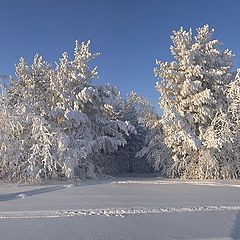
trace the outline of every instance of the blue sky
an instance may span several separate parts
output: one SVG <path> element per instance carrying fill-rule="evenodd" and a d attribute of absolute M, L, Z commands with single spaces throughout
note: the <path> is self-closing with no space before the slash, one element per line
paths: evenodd
<path fill-rule="evenodd" d="M 56 0 L 0 0 L 0 27 L 1 31 L 0 44 L 0 73 L 14 75 L 14 65 L 22 55 L 31 64 L 35 53 L 38 53 L 53 65 L 64 50 L 72 53 L 75 40 L 84 41 L 90 39 L 92 43 L 92 50 L 102 54 L 94 62 L 98 65 L 100 79 L 96 83 L 108 82 L 117 86 L 124 95 L 129 91 L 134 90 L 148 97 L 157 109 L 159 95 L 154 88 L 156 80 L 153 75 L 153 70 L 156 58 L 165 61 L 171 60 L 169 49 L 171 44 L 170 37 L 172 30 L 177 30 L 181 26 L 194 29 L 207 23 L 215 30 L 215 37 L 219 39 L 224 43 L 224 47 L 232 49 L 236 55 L 235 60 L 236 66 L 240 64 L 240 16 L 239 12 L 240 6 L 240 1 L 236 0 L 197 0 L 171 0 L 165 1 L 157 0 Z"/>

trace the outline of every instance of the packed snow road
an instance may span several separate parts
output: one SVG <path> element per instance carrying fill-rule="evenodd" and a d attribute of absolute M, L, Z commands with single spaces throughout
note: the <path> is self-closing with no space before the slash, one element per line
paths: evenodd
<path fill-rule="evenodd" d="M 95 181 L 88 181 L 77 183 L 65 183 L 40 186 L 25 186 L 19 187 L 8 184 L 1 184 L 0 191 L 0 240 L 26 240 L 30 239 L 43 240 L 86 240 L 111 240 L 124 239 L 129 240 L 156 239 L 240 239 L 240 181 L 185 181 L 154 178 L 132 178 L 126 177 Z"/>

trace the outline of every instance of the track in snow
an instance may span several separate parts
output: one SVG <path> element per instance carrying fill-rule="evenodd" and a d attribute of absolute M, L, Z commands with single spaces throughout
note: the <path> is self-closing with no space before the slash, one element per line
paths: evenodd
<path fill-rule="evenodd" d="M 236 188 L 240 188 L 240 184 L 223 183 L 219 182 L 208 182 L 202 181 L 204 182 L 197 181 L 193 181 L 177 180 L 179 181 L 171 180 L 156 180 L 150 181 L 152 180 L 147 181 L 137 180 L 123 180 L 125 181 L 120 181 L 112 182 L 112 184 L 141 184 L 160 185 L 182 185 L 192 185 L 201 186 L 220 187 L 227 187 Z"/>
<path fill-rule="evenodd" d="M 123 208 L 101 209 L 92 209 L 70 210 L 53 210 L 31 211 L 10 211 L 0 212 L 0 219 L 28 219 L 51 218 L 58 218 L 73 217 L 94 216 L 117 217 L 124 217 L 138 215 L 156 214 L 171 213 L 178 213 L 201 212 L 209 212 L 232 211 L 240 211 L 240 206 L 193 206 L 191 207 L 155 208 Z"/>

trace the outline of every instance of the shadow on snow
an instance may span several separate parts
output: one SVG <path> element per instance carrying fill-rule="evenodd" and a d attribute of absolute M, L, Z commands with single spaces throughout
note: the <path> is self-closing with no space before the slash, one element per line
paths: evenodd
<path fill-rule="evenodd" d="M 231 238 L 235 240 L 240 239 L 240 211 L 238 211 L 238 214 L 237 212 L 233 228 L 231 234 Z"/>
<path fill-rule="evenodd" d="M 38 189 L 31 190 L 25 191 L 14 193 L 12 193 L 0 195 L 0 202 L 12 200 L 14 200 L 18 199 L 32 196 L 41 194 L 55 191 L 65 189 L 67 188 L 64 186 L 48 186 L 50 187 L 46 187 Z"/>

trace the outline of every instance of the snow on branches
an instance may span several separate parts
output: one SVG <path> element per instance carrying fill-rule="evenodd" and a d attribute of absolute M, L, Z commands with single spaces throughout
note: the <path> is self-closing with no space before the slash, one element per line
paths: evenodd
<path fill-rule="evenodd" d="M 118 106 L 122 101 L 118 90 L 108 84 L 96 87 L 92 84 L 92 80 L 98 78 L 97 67 L 91 68 L 92 61 L 98 54 L 90 53 L 90 43 L 76 43 L 73 60 L 69 59 L 68 54 L 64 52 L 55 68 L 43 60 L 41 56 L 36 55 L 30 67 L 22 57 L 16 67 L 16 79 L 11 79 L 11 84 L 6 93 L 1 96 L 1 110 L 0 161 L 0 177 L 4 179 L 23 181 L 52 180 L 50 179 L 85 177 L 94 178 L 105 171 L 100 168 L 105 164 L 101 162 L 95 162 L 94 154 L 113 152 L 126 143 L 125 137 L 129 134 L 131 124 L 121 120 Z"/>
<path fill-rule="evenodd" d="M 157 61 L 157 66 L 154 71 L 156 76 L 159 80 L 156 87 L 161 95 L 160 105 L 163 110 L 163 115 L 161 121 L 163 128 L 165 144 L 171 149 L 173 156 L 169 164 L 169 176 L 177 177 L 205 179 L 208 178 L 231 178 L 237 175 L 238 170 L 232 161 L 228 161 L 227 157 L 219 153 L 226 141 L 223 137 L 223 131 L 229 135 L 230 124 L 227 117 L 228 102 L 227 97 L 227 88 L 233 77 L 233 74 L 231 70 L 233 53 L 229 50 L 221 50 L 219 47 L 220 41 L 213 39 L 213 29 L 211 30 L 207 24 L 202 27 L 197 29 L 196 36 L 193 37 L 192 30 L 186 31 L 182 28 L 178 31 L 174 31 L 172 36 L 173 46 L 171 46 L 171 52 L 175 60 L 171 62 L 163 62 Z"/>
<path fill-rule="evenodd" d="M 151 171 L 151 167 L 165 176 L 201 179 L 223 179 L 238 178 L 240 173 L 240 68 L 235 73 L 232 69 L 234 56 L 230 50 L 221 48 L 219 40 L 213 38 L 214 30 L 205 25 L 197 29 L 195 36 L 190 28 L 188 32 L 181 27 L 178 31 L 174 31 L 171 37 L 173 44 L 170 49 L 173 58 L 171 62 L 156 61 L 157 65 L 154 70 L 155 75 L 158 80 L 156 88 L 160 95 L 160 105 L 164 113 L 160 118 L 147 99 L 132 91 L 123 102 L 117 88 L 107 84 L 97 86 L 92 83 L 98 76 L 97 67 L 92 67 L 92 62 L 99 54 L 90 52 L 90 42 L 76 43 L 74 50 L 73 60 L 64 52 L 55 67 L 44 61 L 42 57 L 36 54 L 30 66 L 22 57 L 16 65 L 16 79 L 10 78 L 10 85 L 0 83 L 0 178 L 11 181 L 19 181 L 34 182 L 46 180 L 85 178 L 95 178 L 116 172 Z M 5 78 L 1 74 L 0 79 Z"/>

